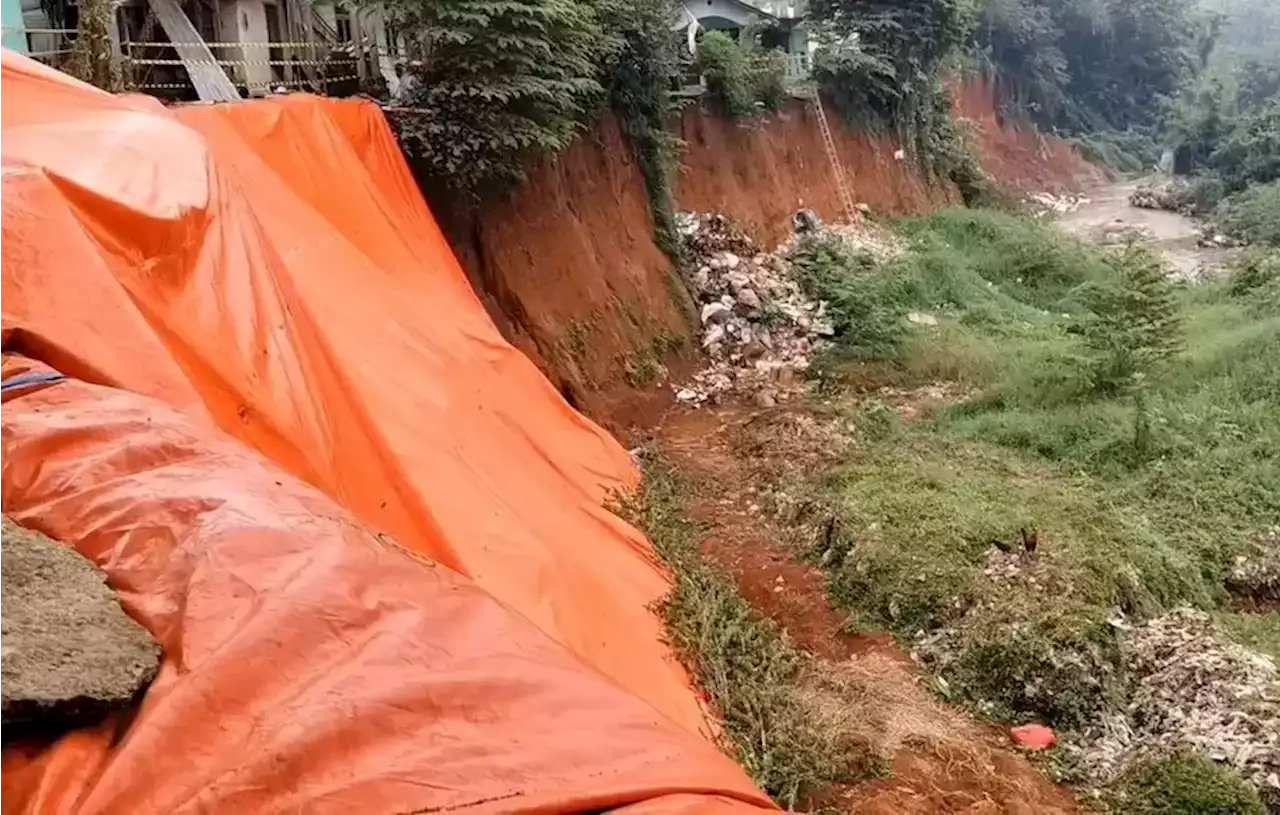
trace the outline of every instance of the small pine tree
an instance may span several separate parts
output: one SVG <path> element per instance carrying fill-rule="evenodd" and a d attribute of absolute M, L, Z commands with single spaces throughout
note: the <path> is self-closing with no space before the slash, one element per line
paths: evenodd
<path fill-rule="evenodd" d="M 1106 393 L 1126 392 L 1144 375 L 1176 353 L 1180 346 L 1180 323 L 1176 287 L 1160 257 L 1146 245 L 1130 243 L 1108 255 L 1106 262 L 1114 272 L 1114 278 L 1106 283 L 1092 285 L 1086 293 L 1092 315 L 1086 324 L 1084 334 L 1087 344 L 1095 354 L 1094 385 L 1096 390 Z"/>

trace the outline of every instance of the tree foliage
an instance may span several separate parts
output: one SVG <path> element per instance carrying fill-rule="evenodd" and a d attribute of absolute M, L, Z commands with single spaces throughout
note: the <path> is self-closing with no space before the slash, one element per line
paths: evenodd
<path fill-rule="evenodd" d="M 486 184 L 508 182 L 520 177 L 522 164 L 529 155 L 541 151 L 554 152 L 567 147 L 604 98 L 600 68 L 623 46 L 618 36 L 604 29 L 598 7 L 575 0 L 389 0 L 384 6 L 390 22 L 420 43 L 426 55 L 421 84 L 404 105 L 413 109 L 393 117 L 402 143 L 412 156 L 424 162 L 429 172 L 457 188 L 474 191 Z"/>
<path fill-rule="evenodd" d="M 741 36 L 745 38 L 736 41 L 721 31 L 708 31 L 698 44 L 696 63 L 706 82 L 711 102 L 722 114 L 735 118 L 751 115 L 759 109 L 778 110 L 785 96 L 784 78 L 786 67 L 785 56 L 778 50 L 760 48 L 752 31 L 744 30 Z"/>
<path fill-rule="evenodd" d="M 665 128 L 674 110 L 669 89 L 680 71 L 679 40 L 669 24 L 674 15 L 671 0 L 610 0 L 601 4 L 601 14 L 606 31 L 616 32 L 622 45 L 605 65 L 604 73 L 611 106 L 638 162 L 644 178 L 658 245 L 673 258 L 679 254 L 680 243 L 675 224 L 671 180 L 676 154 L 676 140 Z"/>
<path fill-rule="evenodd" d="M 979 18 L 974 30 L 974 48 L 982 68 L 992 80 L 1007 107 L 1033 117 L 1040 124 L 1078 132 L 1156 128 L 1167 102 L 1177 95 L 1207 57 L 1216 32 L 1214 18 L 1203 14 L 1195 0 L 979 0 Z"/>
<path fill-rule="evenodd" d="M 969 5 L 961 0 L 814 0 L 809 10 L 816 24 L 814 34 L 821 47 L 815 57 L 815 73 L 830 97 L 852 119 L 865 124 L 899 126 L 915 118 L 913 111 L 931 103 L 944 61 L 966 42 L 970 25 Z"/>
<path fill-rule="evenodd" d="M 1085 323 L 1083 333 L 1087 345 L 1094 354 L 1093 381 L 1096 390 L 1106 393 L 1119 393 L 1134 387 L 1140 378 L 1171 357 L 1180 346 L 1180 321 L 1175 287 L 1161 258 L 1156 252 L 1143 244 L 1132 243 L 1112 252 L 1105 260 L 1115 273 L 1112 278 L 1087 284 L 1080 292 L 1093 314 Z"/>
<path fill-rule="evenodd" d="M 964 0 L 816 0 L 811 6 L 814 36 L 820 46 L 814 58 L 814 74 L 824 94 L 847 121 L 860 126 L 895 132 L 902 144 L 923 167 L 960 185 L 967 201 L 983 195 L 985 179 L 950 115 L 950 100 L 943 83 L 945 68 L 967 42 L 972 24 L 972 6 Z"/>

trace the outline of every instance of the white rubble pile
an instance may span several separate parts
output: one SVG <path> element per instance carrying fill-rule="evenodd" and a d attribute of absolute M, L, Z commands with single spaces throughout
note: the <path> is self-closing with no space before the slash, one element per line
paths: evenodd
<path fill-rule="evenodd" d="M 1280 527 L 1273 527 L 1258 537 L 1250 551 L 1237 556 L 1226 577 L 1226 586 L 1229 591 L 1246 602 L 1262 604 L 1280 603 Z"/>
<path fill-rule="evenodd" d="M 1201 248 L 1233 248 L 1242 244 L 1231 236 L 1219 231 L 1210 224 L 1205 224 L 1197 227 L 1196 245 Z"/>
<path fill-rule="evenodd" d="M 1207 613 L 1189 609 L 1180 609 L 1132 628 L 1120 621 L 1112 622 L 1122 629 L 1127 671 L 1136 684 L 1127 709 L 1109 716 L 1078 745 L 1066 747 L 1079 756 L 1087 773 L 1103 783 L 1116 777 L 1130 762 L 1151 753 L 1190 747 L 1211 759 L 1232 766 L 1266 796 L 1280 790 L 1280 678 L 1274 661 L 1234 643 L 1216 631 Z"/>
<path fill-rule="evenodd" d="M 675 388 L 677 400 L 696 406 L 731 391 L 754 394 L 761 406 L 771 406 L 775 400 L 785 400 L 800 382 L 814 355 L 834 332 L 826 313 L 826 304 L 809 299 L 790 275 L 790 265 L 781 249 L 768 254 L 759 252 L 753 241 L 721 214 L 680 213 L 676 218 L 691 265 L 690 282 L 699 305 L 702 330 L 701 342 L 712 364 L 694 375 L 692 381 Z"/>
<path fill-rule="evenodd" d="M 1033 217 L 1040 219 L 1059 217 L 1070 213 L 1089 203 L 1091 199 L 1086 196 L 1067 193 L 1059 196 L 1049 192 L 1040 192 L 1029 195 L 1025 202 Z"/>
<path fill-rule="evenodd" d="M 1181 179 L 1171 179 L 1164 182 L 1151 185 L 1144 184 L 1137 187 L 1130 195 L 1129 202 L 1131 206 L 1138 208 L 1171 211 L 1190 215 L 1194 208 L 1194 194 L 1189 184 Z"/>

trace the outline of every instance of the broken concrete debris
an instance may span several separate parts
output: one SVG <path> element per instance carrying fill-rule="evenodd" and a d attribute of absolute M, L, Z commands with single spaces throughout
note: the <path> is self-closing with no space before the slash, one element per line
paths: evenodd
<path fill-rule="evenodd" d="M 837 237 L 852 252 L 868 252 L 882 260 L 902 251 L 890 235 L 877 233 L 871 225 L 825 226 L 812 211 L 802 210 L 792 218 L 798 234 L 771 252 L 762 252 L 752 239 L 723 215 L 712 213 L 679 213 L 677 219 L 688 262 L 687 276 L 699 305 L 703 347 L 710 359 L 710 366 L 694 374 L 692 380 L 674 388 L 677 401 L 697 406 L 733 391 L 746 395 L 760 394 L 755 403 L 767 406 L 786 399 L 802 385 L 803 373 L 835 333 L 824 302 L 810 299 L 792 276 L 789 257 L 799 240 L 818 234 Z"/>
<path fill-rule="evenodd" d="M 1130 205 L 1137 208 L 1172 211 L 1190 215 L 1194 212 L 1195 196 L 1190 184 L 1180 179 L 1170 179 L 1161 183 L 1140 185 L 1130 194 L 1129 201 Z"/>
<path fill-rule="evenodd" d="M 1087 196 L 1068 193 L 1060 196 L 1047 191 L 1032 194 L 1027 197 L 1024 203 L 1027 209 L 1034 218 L 1041 219 L 1059 217 L 1070 213 L 1089 203 L 1091 199 Z"/>
<path fill-rule="evenodd" d="M 702 336 L 701 343 L 712 364 L 693 375 L 692 381 L 676 388 L 677 400 L 696 406 L 731 391 L 760 394 L 756 402 L 765 406 L 787 398 L 787 391 L 796 386 L 815 353 L 834 332 L 823 305 L 807 298 L 789 274 L 789 264 L 782 252 L 761 253 L 753 240 L 721 214 L 680 213 L 677 220 L 690 264 L 692 291 L 699 302 Z M 807 232 L 821 228 L 815 214 L 801 211 L 793 221 Z"/>
<path fill-rule="evenodd" d="M 1184 607 L 1139 625 L 1120 627 L 1122 645 L 1133 686 L 1125 709 L 1114 711 L 1067 749 L 1078 756 L 1089 775 L 1100 782 L 1112 780 L 1134 761 L 1149 755 L 1188 747 L 1217 762 L 1230 765 L 1262 792 L 1280 789 L 1280 675 L 1273 660 L 1235 643 L 1216 629 L 1207 613 Z"/>
<path fill-rule="evenodd" d="M 123 611 L 114 592 L 106 584 L 104 574 L 76 551 L 5 517 L 0 542 L 2 584 L 3 650 L 0 665 L 4 727 L 45 731 L 87 724 L 114 709 L 129 705 L 156 676 L 162 650 L 147 631 Z"/>

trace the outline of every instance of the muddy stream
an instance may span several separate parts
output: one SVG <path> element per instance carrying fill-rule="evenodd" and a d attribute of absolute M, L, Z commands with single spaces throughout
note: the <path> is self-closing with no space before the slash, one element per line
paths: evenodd
<path fill-rule="evenodd" d="M 1071 234 L 1103 244 L 1120 242 L 1126 234 L 1141 234 L 1146 242 L 1159 251 L 1182 278 L 1190 280 L 1218 273 L 1237 250 L 1198 246 L 1197 239 L 1199 234 L 1197 221 L 1189 216 L 1169 211 L 1137 208 L 1129 204 L 1130 194 L 1142 184 L 1158 182 L 1158 178 L 1109 183 L 1086 191 L 1088 201 L 1058 220 L 1059 225 Z"/>

